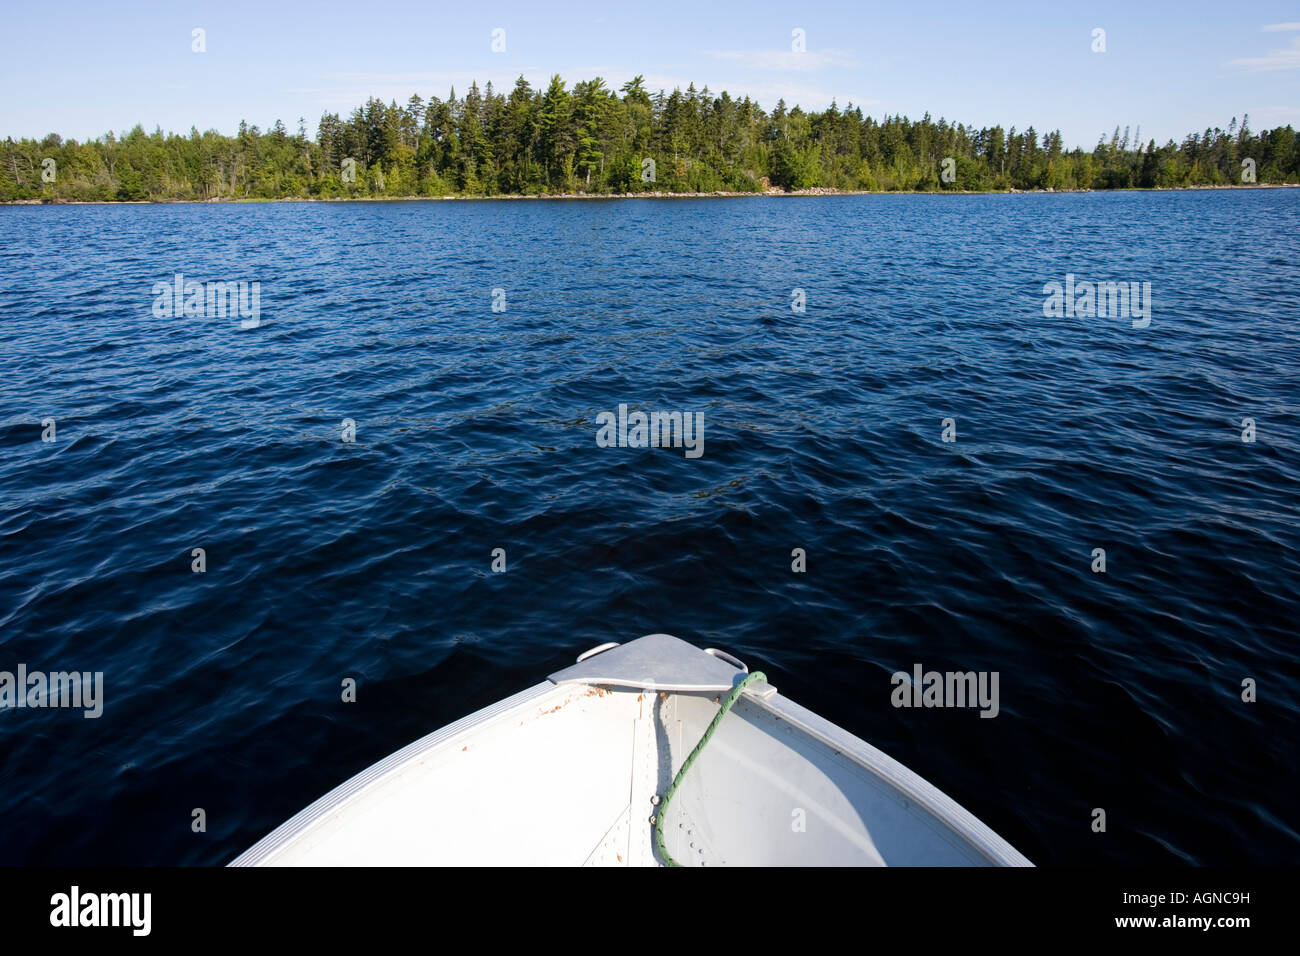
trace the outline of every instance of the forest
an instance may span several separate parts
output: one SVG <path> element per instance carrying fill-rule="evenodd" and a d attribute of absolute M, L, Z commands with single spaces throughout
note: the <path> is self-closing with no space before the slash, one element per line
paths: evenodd
<path fill-rule="evenodd" d="M 940 119 L 866 115 L 852 104 L 809 113 L 780 101 L 768 113 L 752 100 L 694 87 L 651 93 L 639 77 L 612 91 L 600 77 L 569 86 L 556 75 L 543 90 L 520 77 L 508 94 L 474 84 L 460 97 L 453 89 L 445 99 L 411 96 L 405 106 L 372 98 L 346 118 L 326 112 L 312 137 L 303 118 L 292 132 L 279 121 L 266 131 L 242 121 L 235 136 L 193 129 L 186 135 L 136 128 L 83 143 L 51 133 L 40 140 L 7 138 L 0 150 L 0 201 L 142 201 L 588 194 L 599 195 L 656 192 L 758 192 L 767 190 L 964 191 L 1119 189 L 1300 182 L 1300 152 L 1292 126 L 1254 133 L 1247 118 L 1161 145 L 1118 127 L 1092 149 L 1065 150 L 1059 130 L 974 128 Z"/>

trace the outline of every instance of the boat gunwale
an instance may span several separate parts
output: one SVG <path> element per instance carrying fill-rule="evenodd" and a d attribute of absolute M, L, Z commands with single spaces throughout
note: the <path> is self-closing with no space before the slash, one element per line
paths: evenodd
<path fill-rule="evenodd" d="M 784 721 L 875 775 L 887 786 L 924 809 L 994 864 L 1011 867 L 1033 867 L 1033 863 L 976 816 L 935 785 L 880 749 L 778 692 L 768 697 L 746 694 L 744 701 Z"/>
<path fill-rule="evenodd" d="M 291 817 L 229 863 L 228 867 L 248 867 L 266 864 L 274 856 L 302 838 L 311 830 L 331 819 L 333 813 L 410 762 L 470 730 L 507 717 L 556 692 L 572 690 L 571 686 L 553 684 L 549 681 L 543 681 L 442 727 L 397 750 L 344 781 Z"/>

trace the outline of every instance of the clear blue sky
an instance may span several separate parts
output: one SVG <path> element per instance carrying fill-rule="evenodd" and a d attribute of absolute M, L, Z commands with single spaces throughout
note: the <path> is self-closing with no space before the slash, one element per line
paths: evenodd
<path fill-rule="evenodd" d="M 312 134 L 323 109 L 345 114 L 371 94 L 403 103 L 414 92 L 445 97 L 452 84 L 462 94 L 472 79 L 508 88 L 521 73 L 537 86 L 558 72 L 570 83 L 600 74 L 614 88 L 639 72 L 652 90 L 690 83 L 754 97 L 767 110 L 781 97 L 810 109 L 853 102 L 872 115 L 926 113 L 971 124 L 1062 129 L 1067 145 L 1089 147 L 1119 124 L 1162 142 L 1250 113 L 1252 128 L 1300 123 L 1300 3 L 1263 0 L 1235 5 L 1202 0 L 1146 2 L 884 2 L 800 3 L 728 2 L 561 2 L 446 3 L 415 0 L 156 2 L 77 0 L 47 4 L 8 1 L 0 25 L 0 136 L 42 136 L 50 131 L 82 140 L 134 125 L 186 132 L 193 126 L 233 133 L 241 118 L 265 128 L 281 118 L 292 130 L 303 115 Z M 807 53 L 791 54 L 791 30 L 805 30 Z M 206 30 L 206 53 L 192 53 L 191 29 Z M 491 52 L 491 30 L 506 30 L 506 53 Z M 1106 53 L 1092 53 L 1092 30 L 1106 30 Z"/>

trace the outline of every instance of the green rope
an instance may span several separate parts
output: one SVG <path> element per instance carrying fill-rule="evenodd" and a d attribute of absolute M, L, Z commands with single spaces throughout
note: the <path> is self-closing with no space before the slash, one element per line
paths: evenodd
<path fill-rule="evenodd" d="M 749 674 L 733 688 L 699 741 L 679 770 L 659 804 L 654 821 L 654 829 L 656 845 L 661 856 L 668 866 L 682 866 L 670 854 L 666 847 L 663 832 L 663 827 L 669 804 L 682 782 L 686 774 L 711 738 L 722 720 L 748 686 L 756 681 L 766 681 L 765 675 L 761 672 L 756 671 Z"/>

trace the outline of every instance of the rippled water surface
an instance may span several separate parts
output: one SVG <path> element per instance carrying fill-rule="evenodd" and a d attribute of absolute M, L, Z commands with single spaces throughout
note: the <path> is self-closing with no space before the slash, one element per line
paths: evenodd
<path fill-rule="evenodd" d="M 537 681 L 594 644 L 661 631 L 735 652 L 793 698 L 890 753 L 952 795 L 1039 864 L 1297 862 L 1300 584 L 1300 191 L 607 201 L 0 208 L 0 669 L 103 671 L 104 716 L 54 709 L 0 710 L 0 863 L 223 863 L 332 786 L 414 738 Z M 998 671 L 1001 713 L 892 708 L 890 673 L 925 669 Z M 241 330 L 238 318 L 156 317 L 152 287 L 179 272 L 192 280 L 259 280 L 261 327 Z M 1152 282 L 1153 320 L 1044 318 L 1042 286 L 1065 277 Z M 705 452 L 597 447 L 596 415 L 618 407 L 703 412 Z M 506 549 L 507 573 L 491 573 L 492 549 Z M 1091 832 L 1093 808 L 1107 810 L 1107 833 Z M 806 549 L 807 573 L 791 572 L 792 549 Z M 206 573 L 191 572 L 192 548 L 206 549 Z M 207 833 L 191 832 L 192 809 L 206 810 Z M 357 703 L 340 701 L 346 677 L 358 681 Z M 1243 679 L 1257 681 L 1257 702 L 1241 701 Z M 1242 419 L 1256 420 L 1257 441 L 1242 442 Z M 1092 572 L 1094 548 L 1106 549 L 1106 573 Z M 789 308 L 796 287 L 808 296 L 803 315 Z M 340 440 L 343 419 L 356 422 L 356 442 Z"/>

